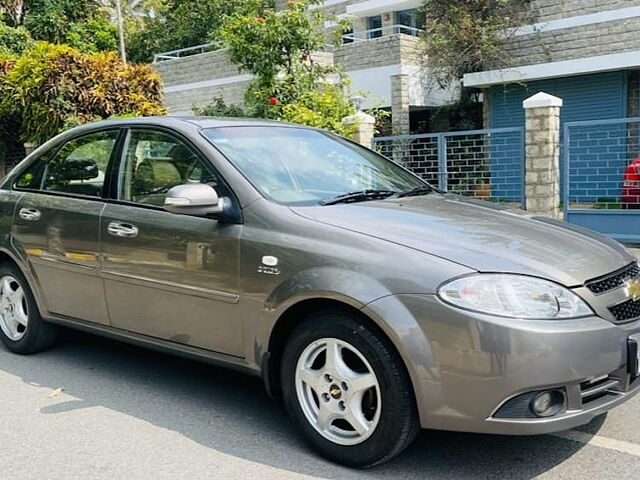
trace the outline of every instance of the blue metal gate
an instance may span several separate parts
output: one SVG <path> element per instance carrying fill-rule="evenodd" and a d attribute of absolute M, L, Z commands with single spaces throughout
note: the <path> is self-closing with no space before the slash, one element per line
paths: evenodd
<path fill-rule="evenodd" d="M 607 234 L 622 242 L 640 243 L 640 118 L 625 118 L 621 119 L 569 122 L 564 124 L 562 149 L 563 153 L 563 202 L 566 221 Z"/>

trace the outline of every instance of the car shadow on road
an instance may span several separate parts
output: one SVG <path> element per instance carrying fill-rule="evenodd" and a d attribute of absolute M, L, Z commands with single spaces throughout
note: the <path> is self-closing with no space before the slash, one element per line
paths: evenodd
<path fill-rule="evenodd" d="M 180 434 L 208 448 L 251 461 L 298 473 L 327 478 L 459 478 L 532 478 L 552 468 L 577 452 L 583 445 L 551 436 L 529 437 L 512 437 L 426 431 L 421 433 L 409 449 L 387 464 L 366 471 L 350 470 L 319 458 L 305 445 L 288 419 L 280 402 L 272 400 L 267 396 L 259 379 L 214 367 L 76 332 L 66 332 L 60 345 L 48 352 L 28 357 L 12 355 L 0 347 L 0 369 L 19 377 L 26 383 L 54 389 L 61 387 L 75 399 L 68 401 L 60 400 L 39 410 L 42 415 L 51 415 L 98 406 L 114 410 Z M 603 419 L 596 419 L 587 430 L 594 435 Z"/>

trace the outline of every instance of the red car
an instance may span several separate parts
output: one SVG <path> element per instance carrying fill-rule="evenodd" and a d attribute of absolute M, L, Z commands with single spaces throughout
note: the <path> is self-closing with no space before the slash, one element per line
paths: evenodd
<path fill-rule="evenodd" d="M 626 168 L 624 176 L 621 200 L 622 208 L 629 209 L 640 209 L 640 156 L 630 164 Z"/>

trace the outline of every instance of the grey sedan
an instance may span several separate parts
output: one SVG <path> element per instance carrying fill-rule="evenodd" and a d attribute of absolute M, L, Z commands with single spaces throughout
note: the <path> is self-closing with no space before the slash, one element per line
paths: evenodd
<path fill-rule="evenodd" d="M 102 122 L 73 129 L 47 142 L 7 175 L 0 192 L 0 338 L 9 350 L 25 355 L 52 347 L 59 324 L 262 376 L 269 393 L 282 398 L 295 424 L 317 452 L 346 465 L 362 467 L 382 463 L 406 448 L 420 428 L 507 434 L 540 434 L 581 426 L 639 391 L 640 269 L 632 254 L 611 239 L 546 218 L 527 218 L 484 203 L 441 192 L 392 161 L 347 140 L 319 130 L 271 122 L 193 118 L 146 118 Z"/>

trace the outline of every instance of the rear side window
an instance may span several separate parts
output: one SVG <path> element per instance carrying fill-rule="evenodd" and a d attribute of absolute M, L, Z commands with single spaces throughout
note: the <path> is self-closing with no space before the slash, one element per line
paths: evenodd
<path fill-rule="evenodd" d="M 113 130 L 91 134 L 71 140 L 62 147 L 48 164 L 44 175 L 43 190 L 98 197 L 102 195 L 107 168 L 118 136 L 118 130 Z"/>

